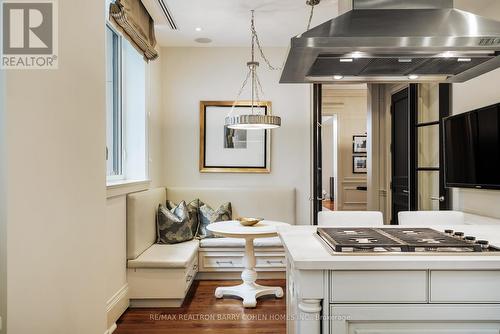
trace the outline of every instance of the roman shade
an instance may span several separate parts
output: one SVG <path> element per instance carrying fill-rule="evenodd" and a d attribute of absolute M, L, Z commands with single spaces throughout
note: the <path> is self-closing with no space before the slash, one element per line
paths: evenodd
<path fill-rule="evenodd" d="M 147 61 L 158 59 L 158 52 L 155 50 L 156 42 L 154 30 L 154 22 L 149 13 L 140 0 L 115 0 L 110 6 L 110 20 L 118 30 L 122 32 L 124 37 L 142 54 Z"/>

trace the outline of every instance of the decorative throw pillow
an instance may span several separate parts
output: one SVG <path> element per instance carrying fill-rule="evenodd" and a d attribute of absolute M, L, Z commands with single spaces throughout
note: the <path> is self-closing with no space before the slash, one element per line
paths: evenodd
<path fill-rule="evenodd" d="M 193 237 L 192 227 L 190 224 L 190 220 L 188 208 L 185 202 L 183 201 L 177 206 L 170 210 L 160 203 L 157 213 L 157 243 L 162 244 L 173 244 L 191 240 Z"/>
<path fill-rule="evenodd" d="M 196 234 L 198 229 L 200 219 L 199 216 L 199 210 L 200 206 L 205 204 L 198 199 L 196 199 L 187 204 L 187 208 L 188 208 L 190 224 L 193 236 L 193 237 L 197 235 Z M 170 211 L 178 206 L 172 201 L 168 200 L 166 204 L 167 207 Z"/>
<path fill-rule="evenodd" d="M 199 210 L 200 214 L 200 220 L 199 227 L 197 232 L 196 237 L 200 239 L 218 237 L 208 230 L 207 229 L 208 225 L 215 222 L 226 221 L 232 220 L 232 210 L 231 203 L 227 202 L 221 206 L 215 211 L 209 206 L 203 203 L 200 203 L 201 205 Z"/>

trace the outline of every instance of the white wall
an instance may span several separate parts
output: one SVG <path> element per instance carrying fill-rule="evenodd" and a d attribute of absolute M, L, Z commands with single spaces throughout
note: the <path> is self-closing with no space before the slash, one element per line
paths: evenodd
<path fill-rule="evenodd" d="M 270 72 L 262 61 L 259 71 L 261 81 L 266 95 L 263 99 L 272 101 L 274 113 L 282 117 L 282 127 L 272 131 L 272 172 L 268 174 L 203 174 L 198 171 L 199 155 L 199 100 L 234 100 L 247 71 L 246 62 L 249 58 L 249 48 L 163 48 L 162 53 L 162 62 L 164 109 L 164 173 L 167 186 L 206 187 L 228 187 L 243 186 L 254 187 L 275 185 L 280 186 L 294 186 L 297 190 L 297 224 L 309 224 L 310 214 L 309 190 L 310 136 L 310 85 L 279 85 L 280 71 Z M 286 55 L 286 48 L 268 48 L 264 50 L 273 64 L 281 65 Z M 249 99 L 248 90 L 243 99 Z"/>
<path fill-rule="evenodd" d="M 151 187 L 155 187 L 164 186 L 164 170 L 163 166 L 165 153 L 164 148 L 164 133 L 165 131 L 163 119 L 164 115 L 163 109 L 162 70 L 163 55 L 160 51 L 160 57 L 156 60 L 148 64 L 147 89 L 147 111 L 149 115 L 149 129 L 148 133 L 149 157 L 149 178 L 151 181 Z"/>
<path fill-rule="evenodd" d="M 5 149 L 5 115 L 4 104 L 5 98 L 4 89 L 5 91 L 4 82 L 4 71 L 0 70 L 0 318 L 1 326 L 0 333 L 5 334 L 6 308 L 7 296 L 6 291 L 7 287 L 6 258 L 7 225 L 6 208 L 6 164 L 4 158 L 6 154 Z"/>
<path fill-rule="evenodd" d="M 367 192 L 352 189 L 358 186 L 366 186 L 367 174 L 353 174 L 353 135 L 365 135 L 367 131 L 367 87 L 362 85 L 355 89 L 348 89 L 333 85 L 325 85 L 323 88 L 323 107 L 322 109 L 323 115 L 337 115 L 338 139 L 338 170 L 337 174 L 338 190 L 338 196 L 335 200 L 336 210 L 366 210 L 367 202 Z M 328 187 L 328 184 L 323 184 L 323 188 Z"/>
<path fill-rule="evenodd" d="M 476 78 L 465 83 L 453 85 L 453 114 L 457 114 L 481 107 L 496 103 L 500 103 L 500 91 L 498 88 L 498 83 L 500 79 L 500 69 L 499 69 Z M 500 218 L 500 191 L 492 190 L 456 189 L 453 193 L 454 199 L 453 208 L 467 212 Z"/>
<path fill-rule="evenodd" d="M 453 114 L 457 114 L 481 107 L 500 102 L 500 91 L 498 88 L 498 83 L 500 79 L 500 69 L 499 69 L 461 84 L 453 84 Z M 500 218 L 500 191 L 487 190 L 461 189 L 456 189 L 453 193 L 454 198 L 453 205 L 454 209 L 462 210 L 467 212 Z M 456 3 L 458 8 L 468 10 L 481 15 L 500 20 L 500 1 L 486 1 L 468 2 L 461 0 Z"/>
<path fill-rule="evenodd" d="M 110 192 L 106 202 L 106 229 L 105 233 L 107 246 L 106 261 L 106 288 L 107 310 L 107 324 L 108 328 L 113 325 L 128 305 L 128 289 L 126 273 L 126 193 L 116 196 Z M 148 64 L 146 71 L 146 111 L 149 120 L 148 129 L 149 177 L 150 181 L 149 188 L 164 186 L 163 178 L 164 174 L 162 166 L 164 153 L 163 146 L 162 98 L 161 93 L 162 88 L 161 73 L 161 62 L 162 56 L 158 59 Z"/>
<path fill-rule="evenodd" d="M 8 268 L 8 334 L 36 333 L 41 334 L 102 334 L 106 331 L 105 294 L 105 228 L 105 88 L 104 23 L 103 2 L 99 0 L 59 0 L 59 70 L 39 70 L 9 71 L 6 77 L 6 97 L 7 153 L 1 156 L 7 162 Z"/>
<path fill-rule="evenodd" d="M 327 192 L 327 197 L 330 198 L 331 197 L 331 193 L 335 193 L 334 189 L 330 189 L 330 177 L 334 177 L 336 173 L 336 162 L 334 158 L 334 152 L 336 148 L 334 146 L 334 139 L 337 134 L 334 128 L 334 116 L 324 117 L 321 124 L 322 144 L 322 186 L 323 190 Z"/>

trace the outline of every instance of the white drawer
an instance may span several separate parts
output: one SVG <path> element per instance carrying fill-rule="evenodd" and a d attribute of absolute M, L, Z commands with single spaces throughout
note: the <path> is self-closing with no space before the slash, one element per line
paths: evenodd
<path fill-rule="evenodd" d="M 363 304 L 370 303 L 426 303 L 428 300 L 428 280 L 426 271 L 330 271 L 330 301 L 333 303 L 359 303 Z"/>
<path fill-rule="evenodd" d="M 286 261 L 284 253 L 282 256 L 276 255 L 278 256 L 257 256 L 256 259 L 256 268 L 285 268 L 286 266 Z"/>
<path fill-rule="evenodd" d="M 200 272 L 229 271 L 241 271 L 244 267 L 244 252 L 217 252 L 200 252 L 199 256 Z M 276 252 L 258 252 L 256 255 L 256 263 L 255 267 L 257 271 L 285 271 L 286 263 L 286 259 L 284 253 Z"/>
<path fill-rule="evenodd" d="M 500 271 L 458 271 L 431 271 L 430 284 L 430 301 L 434 303 L 500 303 Z"/>
<path fill-rule="evenodd" d="M 186 293 L 189 289 L 196 276 L 196 274 L 198 271 L 198 257 L 195 257 L 195 258 L 191 263 L 187 269 L 186 271 L 184 281 L 185 279 L 185 291 Z"/>
<path fill-rule="evenodd" d="M 241 256 L 204 256 L 203 260 L 203 264 L 204 268 L 243 268 L 243 257 Z"/>

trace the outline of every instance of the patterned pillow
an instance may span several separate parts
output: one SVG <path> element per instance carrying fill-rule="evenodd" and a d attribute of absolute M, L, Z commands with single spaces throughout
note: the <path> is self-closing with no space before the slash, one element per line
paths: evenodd
<path fill-rule="evenodd" d="M 197 236 L 196 235 L 198 228 L 200 219 L 199 216 L 199 210 L 200 206 L 205 204 L 198 199 L 196 199 L 187 204 L 187 208 L 188 208 L 190 224 L 193 236 Z M 178 206 L 172 201 L 168 200 L 166 204 L 167 207 L 170 211 Z"/>
<path fill-rule="evenodd" d="M 198 230 L 196 236 L 198 239 L 220 237 L 215 235 L 207 229 L 208 225 L 215 222 L 226 221 L 232 220 L 232 209 L 230 201 L 226 203 L 221 206 L 215 211 L 209 206 L 201 202 L 201 205 L 199 209 L 200 215 L 200 221 Z"/>
<path fill-rule="evenodd" d="M 173 244 L 191 240 L 194 237 L 190 223 L 188 208 L 185 202 L 183 200 L 179 205 L 169 211 L 164 205 L 160 204 L 157 213 L 157 243 L 162 244 Z"/>

